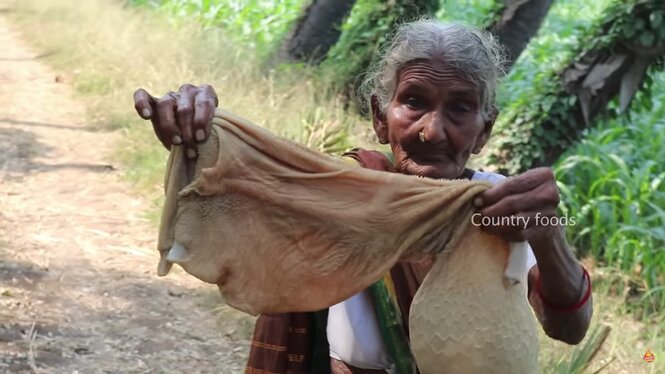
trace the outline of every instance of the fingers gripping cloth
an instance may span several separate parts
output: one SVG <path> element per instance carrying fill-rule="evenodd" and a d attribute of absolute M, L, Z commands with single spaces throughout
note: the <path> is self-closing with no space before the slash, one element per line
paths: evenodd
<path fill-rule="evenodd" d="M 181 147 L 174 147 L 169 158 L 165 180 L 166 199 L 161 222 L 158 247 L 160 252 L 159 275 L 166 275 L 173 263 L 179 264 L 190 274 L 206 282 L 217 284 L 226 302 L 233 307 L 252 314 L 319 310 L 351 297 L 379 279 L 400 259 L 419 259 L 426 255 L 436 255 L 434 265 L 413 301 L 410 317 L 410 332 L 413 354 L 422 373 L 531 373 L 537 370 L 537 340 L 535 320 L 526 299 L 526 282 L 505 282 L 504 274 L 509 255 L 509 243 L 471 225 L 471 201 L 476 194 L 488 188 L 485 182 L 441 181 L 355 167 L 276 136 L 244 119 L 218 109 L 214 115 L 211 137 L 199 147 L 197 160 L 188 160 Z"/>

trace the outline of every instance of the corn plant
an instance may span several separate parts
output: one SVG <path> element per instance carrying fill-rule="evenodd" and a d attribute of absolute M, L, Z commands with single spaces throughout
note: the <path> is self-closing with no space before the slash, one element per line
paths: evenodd
<path fill-rule="evenodd" d="M 616 266 L 627 272 L 639 275 L 641 279 L 642 302 L 653 310 L 665 306 L 665 222 L 665 157 L 665 104 L 665 74 L 661 73 L 654 77 L 654 96 L 647 99 L 650 103 L 634 111 L 631 118 L 625 117 L 609 122 L 602 128 L 592 132 L 580 143 L 558 162 L 555 169 L 562 197 L 562 214 L 576 218 L 576 225 L 569 228 L 572 243 L 580 253 L 590 255 L 610 266 Z"/>
<path fill-rule="evenodd" d="M 228 32 L 228 36 L 234 41 L 252 49 L 263 58 L 269 56 L 287 32 L 289 27 L 299 15 L 305 2 L 304 0 L 284 0 L 280 1 L 264 0 L 130 0 L 129 2 L 134 5 L 150 6 L 159 9 L 169 15 L 174 23 L 187 22 L 197 22 L 206 28 L 220 28 Z"/>

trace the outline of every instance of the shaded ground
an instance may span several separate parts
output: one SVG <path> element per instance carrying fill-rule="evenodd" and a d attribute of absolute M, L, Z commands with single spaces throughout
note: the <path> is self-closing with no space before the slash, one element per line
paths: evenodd
<path fill-rule="evenodd" d="M 38 61 L 37 53 L 28 49 L 0 17 L 0 179 L 0 372 L 79 373 L 159 373 L 163 372 L 218 373 L 242 372 L 247 346 L 245 339 L 234 338 L 236 329 L 245 328 L 252 320 L 226 309 L 227 322 L 220 322 L 214 308 L 220 301 L 216 288 L 204 285 L 178 270 L 165 279 L 156 277 L 157 252 L 153 250 L 157 231 L 140 217 L 147 204 L 132 195 L 108 160 L 117 134 L 94 132 L 85 126 L 83 107 L 72 98 L 67 86 L 55 82 L 55 74 Z"/>

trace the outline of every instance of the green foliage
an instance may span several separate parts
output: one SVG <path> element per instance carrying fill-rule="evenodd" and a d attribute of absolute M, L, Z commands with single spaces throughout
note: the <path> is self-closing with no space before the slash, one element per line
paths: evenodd
<path fill-rule="evenodd" d="M 260 0 L 129 0 L 129 4 L 136 5 L 149 6 L 161 10 L 170 16 L 172 21 L 176 23 L 186 22 L 195 22 L 206 28 L 219 28 L 228 32 L 228 36 L 236 42 L 255 51 L 259 58 L 265 59 L 276 49 L 291 25 L 299 17 L 306 0 L 282 0 L 278 1 Z"/>
<path fill-rule="evenodd" d="M 602 12 L 613 0 L 582 1 L 576 0 L 556 0 L 545 18 L 537 35 L 530 42 L 519 58 L 500 88 L 499 99 L 499 107 L 504 108 L 510 106 L 507 111 L 513 108 L 522 108 L 533 100 L 536 94 L 536 89 L 545 81 L 550 78 L 550 72 L 562 70 L 574 56 L 580 40 L 584 34 L 593 28 L 594 22 L 598 20 Z"/>
<path fill-rule="evenodd" d="M 660 21 L 662 8 L 659 4 L 660 0 L 631 0 L 627 1 L 614 1 L 604 12 L 603 16 L 589 27 L 585 28 L 564 64 L 555 64 L 549 69 L 541 69 L 531 84 L 532 89 L 527 89 L 518 97 L 514 97 L 510 107 L 500 116 L 496 126 L 493 149 L 487 160 L 488 165 L 498 166 L 509 173 L 515 173 L 543 163 L 550 156 L 545 153 L 554 150 L 564 149 L 577 141 L 580 134 L 579 129 L 585 126 L 581 118 L 576 96 L 569 94 L 563 86 L 560 74 L 562 67 L 570 64 L 578 57 L 589 51 L 608 51 L 621 43 L 628 43 L 639 45 L 643 42 L 650 42 L 647 48 L 657 43 L 665 43 L 665 23 Z M 631 35 L 633 28 L 640 29 Z M 656 15 L 651 22 L 652 14 Z M 661 67 L 656 63 L 655 68 Z M 631 39 L 625 36 L 632 35 Z"/>
<path fill-rule="evenodd" d="M 483 27 L 491 24 L 493 20 L 502 8 L 502 4 L 500 0 L 468 0 L 464 1 L 454 0 L 441 0 L 440 10 L 436 13 L 436 18 L 448 22 L 458 22 L 479 27 Z"/>
<path fill-rule="evenodd" d="M 653 77 L 653 96 L 648 96 L 643 93 L 630 118 L 624 117 L 613 120 L 591 132 L 576 146 L 568 151 L 557 164 L 555 169 L 562 197 L 561 214 L 576 218 L 576 225 L 568 228 L 571 241 L 581 255 L 590 255 L 608 265 L 617 267 L 629 273 L 635 273 L 644 280 L 642 304 L 650 310 L 665 308 L 665 189 L 665 147 L 665 73 L 661 72 Z"/>
<path fill-rule="evenodd" d="M 568 360 L 562 360 L 554 363 L 553 367 L 547 367 L 547 372 L 553 374 L 580 374 L 584 372 L 598 352 L 607 338 L 610 332 L 610 328 L 606 326 L 596 325 L 588 332 L 587 337 L 581 344 L 574 349 Z"/>
<path fill-rule="evenodd" d="M 433 14 L 439 6 L 438 0 L 397 0 L 393 1 L 371 0 L 358 0 L 354 6 L 347 20 L 342 26 L 342 34 L 339 41 L 331 49 L 322 65 L 322 70 L 327 76 L 335 78 L 329 80 L 339 88 L 351 94 L 359 87 L 360 80 L 397 24 L 409 21 L 428 14 Z"/>

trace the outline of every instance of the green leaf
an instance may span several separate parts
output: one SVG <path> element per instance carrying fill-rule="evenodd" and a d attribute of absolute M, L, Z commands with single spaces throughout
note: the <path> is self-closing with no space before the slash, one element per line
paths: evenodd
<path fill-rule="evenodd" d="M 644 29 L 646 24 L 646 22 L 642 19 L 640 18 L 638 18 L 634 21 L 635 29 Z"/>
<path fill-rule="evenodd" d="M 632 24 L 626 24 L 623 29 L 623 36 L 626 38 L 632 38 L 635 34 L 636 31 L 634 25 Z"/>
<path fill-rule="evenodd" d="M 661 12 L 656 11 L 656 12 L 651 13 L 649 17 L 652 29 L 656 29 L 662 24 L 663 18 L 663 13 Z"/>
<path fill-rule="evenodd" d="M 543 131 L 542 127 L 538 126 L 537 126 L 533 129 L 533 133 L 538 136 L 542 136 L 544 132 Z"/>
<path fill-rule="evenodd" d="M 653 46 L 655 39 L 654 35 L 650 32 L 646 31 L 639 37 L 639 43 L 644 46 Z"/>

